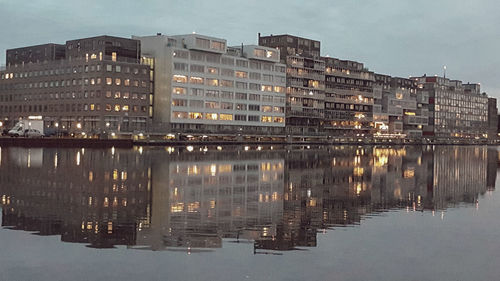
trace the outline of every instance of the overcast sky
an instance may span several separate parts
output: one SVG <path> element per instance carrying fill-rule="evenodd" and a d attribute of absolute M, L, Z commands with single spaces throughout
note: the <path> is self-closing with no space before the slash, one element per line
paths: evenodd
<path fill-rule="evenodd" d="M 320 40 L 322 55 L 363 62 L 370 70 L 380 73 L 404 77 L 422 75 L 443 75 L 443 65 L 447 65 L 447 77 L 468 82 L 481 83 L 482 89 L 492 96 L 500 98 L 500 57 L 498 53 L 500 45 L 500 3 L 496 0 L 417 0 L 307 0 L 266 1 L 258 0 L 238 1 L 185 0 L 181 1 L 157 0 L 138 1 L 134 0 L 109 1 L 99 0 L 69 1 L 65 0 L 0 0 L 0 64 L 5 64 L 5 49 L 45 43 L 63 43 L 67 40 L 100 35 L 109 35 L 129 37 L 133 35 L 151 35 L 159 32 L 169 35 L 182 34 L 194 32 L 227 39 L 229 45 L 256 44 L 258 31 L 264 35 L 285 33 Z"/>

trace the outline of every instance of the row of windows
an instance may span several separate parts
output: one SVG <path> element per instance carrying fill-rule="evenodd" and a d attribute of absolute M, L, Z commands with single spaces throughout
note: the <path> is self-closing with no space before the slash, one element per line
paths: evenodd
<path fill-rule="evenodd" d="M 172 106 L 177 107 L 189 107 L 200 108 L 221 109 L 230 110 L 247 111 L 245 110 L 254 111 L 271 112 L 280 113 L 284 113 L 284 107 L 268 105 L 261 105 L 263 106 L 251 104 L 250 105 L 244 104 L 235 104 L 227 102 L 208 101 L 198 100 L 174 99 L 172 101 Z"/>
<path fill-rule="evenodd" d="M 11 72 L 7 73 L 3 72 L 0 76 L 2 80 L 7 79 L 22 78 L 37 77 L 58 75 L 82 73 L 95 72 L 101 72 L 101 64 L 96 65 L 82 65 L 62 68 L 31 71 L 21 72 Z M 147 69 L 140 70 L 137 68 L 132 68 L 128 66 L 112 65 L 106 65 L 106 71 L 110 72 L 113 71 L 119 73 L 131 73 L 136 75 L 140 73 L 147 74 Z"/>
<path fill-rule="evenodd" d="M 279 65 L 275 65 L 272 63 L 268 63 L 250 60 L 246 60 L 236 59 L 232 57 L 222 56 L 218 54 L 209 54 L 201 52 L 193 51 L 176 50 L 172 55 L 176 58 L 185 59 L 189 58 L 194 61 L 204 61 L 212 63 L 221 64 L 231 66 L 235 66 L 242 68 L 247 68 L 259 70 L 275 71 L 276 72 L 285 73 L 286 67 Z"/>
<path fill-rule="evenodd" d="M 241 79 L 245 79 L 249 78 L 255 80 L 261 80 L 272 82 L 275 80 L 278 82 L 285 83 L 287 78 L 283 76 L 274 76 L 270 74 L 263 74 L 256 72 L 249 72 L 211 66 L 206 67 L 202 65 L 191 64 L 176 62 L 174 64 L 174 70 L 186 72 L 189 71 L 193 73 L 207 73 L 213 75 L 218 75 L 230 77 L 236 77 Z"/>
<path fill-rule="evenodd" d="M 4 113 L 19 112 L 31 113 L 52 112 L 70 112 L 93 111 L 101 111 L 101 104 L 61 104 L 39 105 L 28 105 L 0 106 L 0 112 Z M 147 106 L 127 105 L 117 105 L 105 104 L 105 111 L 126 112 L 147 112 Z"/>
<path fill-rule="evenodd" d="M 36 94 L 16 95 L 0 95 L 0 102 L 25 101 L 44 100 L 51 99 L 49 100 L 60 99 L 74 99 L 101 98 L 101 91 L 85 91 L 81 92 L 51 93 Z M 147 100 L 147 94 L 141 93 L 135 93 L 125 92 L 115 91 L 117 92 L 106 91 L 106 98 L 119 98 L 136 100 L 138 99 L 143 100 Z"/>
<path fill-rule="evenodd" d="M 46 81 L 31 83 L 21 83 L 0 85 L 0 89 L 5 89 L 12 88 L 16 89 L 49 88 L 60 87 L 81 86 L 85 86 L 102 85 L 102 78 L 85 78 L 83 79 L 60 80 L 50 81 Z M 126 86 L 143 87 L 147 87 L 148 83 L 147 81 L 134 80 L 117 78 L 113 79 L 114 78 L 107 77 L 105 79 L 106 85 L 115 85 L 119 86 L 121 85 Z"/>
<path fill-rule="evenodd" d="M 220 86 L 221 87 L 234 87 L 238 89 L 247 89 L 259 91 L 273 92 L 281 93 L 285 93 L 285 87 L 281 86 L 264 85 L 253 83 L 249 83 L 236 81 L 236 84 L 233 80 L 211 79 L 205 78 L 192 76 L 188 78 L 187 76 L 183 75 L 174 75 L 173 78 L 174 82 L 183 84 L 187 83 L 194 84 L 206 85 L 216 87 Z"/>
<path fill-rule="evenodd" d="M 172 93 L 178 95 L 184 95 L 188 94 L 191 96 L 214 98 L 230 99 L 258 101 L 280 103 L 285 103 L 285 97 L 277 97 L 268 95 L 264 95 L 249 93 L 251 94 L 237 92 L 235 93 L 227 91 L 210 90 L 206 90 L 195 88 L 191 88 L 189 92 L 187 88 L 179 87 L 174 87 Z"/>
<path fill-rule="evenodd" d="M 282 117 L 265 116 L 251 115 L 236 114 L 210 113 L 192 112 L 188 112 L 174 111 L 172 116 L 176 119 L 182 119 L 209 120 L 234 121 L 240 121 L 261 122 L 264 123 L 284 123 L 284 118 Z"/>

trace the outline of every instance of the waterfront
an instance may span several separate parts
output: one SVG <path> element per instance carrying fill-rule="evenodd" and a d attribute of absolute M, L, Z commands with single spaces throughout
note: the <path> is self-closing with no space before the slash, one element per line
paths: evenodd
<path fill-rule="evenodd" d="M 395 147 L 359 146 L 254 146 L 135 147 L 131 149 L 24 148 L 2 147 L 0 151 L 0 190 L 2 213 L 0 236 L 0 280 L 66 280 L 69 276 L 76 280 L 112 279 L 123 280 L 305 280 L 495 280 L 500 272 L 498 251 L 500 196 L 495 190 L 499 154 L 496 148 L 483 146 L 404 146 Z"/>

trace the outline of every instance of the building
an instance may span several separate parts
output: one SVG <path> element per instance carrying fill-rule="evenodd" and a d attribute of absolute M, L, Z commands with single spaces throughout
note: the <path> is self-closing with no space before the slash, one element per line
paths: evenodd
<path fill-rule="evenodd" d="M 218 134 L 244 132 L 271 133 L 283 133 L 285 124 L 285 66 L 279 63 L 280 53 L 275 49 L 252 45 L 228 47 L 226 40 L 197 34 L 169 36 L 159 34 L 154 36 L 133 37 L 141 41 L 143 54 L 150 56 L 155 58 L 155 90 L 153 119 L 156 131 L 187 132 L 198 132 Z"/>
<path fill-rule="evenodd" d="M 488 98 L 488 140 L 492 141 L 496 141 L 498 138 L 498 116 L 497 99 L 495 98 Z"/>
<path fill-rule="evenodd" d="M 329 135 L 358 137 L 372 134 L 373 128 L 374 96 L 373 92 L 374 80 L 374 73 L 365 68 L 363 64 L 358 62 L 327 57 L 321 57 L 325 62 L 325 107 L 324 128 Z"/>
<path fill-rule="evenodd" d="M 150 87 L 150 66 L 141 63 L 140 42 L 136 40 L 107 36 L 89 38 L 67 41 L 65 45 L 51 44 L 40 45 L 7 50 L 6 55 L 6 69 L 0 72 L 0 119 L 7 120 L 6 125 L 12 125 L 16 120 L 30 116 L 38 116 L 44 120 L 46 127 L 63 132 L 79 132 L 89 134 L 100 134 L 109 131 L 121 133 L 125 132 L 142 131 L 147 130 L 150 111 L 150 101 L 152 93 Z"/>
<path fill-rule="evenodd" d="M 423 126 L 427 124 L 427 112 L 421 102 L 418 102 L 416 81 L 410 79 L 395 77 L 379 74 L 375 74 L 375 78 L 376 82 L 382 90 L 382 97 L 377 102 L 381 107 L 383 121 L 377 120 L 377 124 L 385 124 L 384 128 L 385 132 L 379 132 L 378 136 L 383 136 L 412 139 L 416 139 L 421 138 L 422 134 Z"/>
<path fill-rule="evenodd" d="M 259 32 L 258 40 L 260 45 L 274 48 L 279 51 L 280 57 L 280 61 L 286 65 L 286 120 L 287 132 L 290 134 L 299 134 L 306 135 L 318 133 L 322 130 L 324 116 L 325 102 L 325 63 L 320 57 L 320 42 L 318 41 L 285 34 L 286 35 L 279 35 L 261 36 Z"/>
<path fill-rule="evenodd" d="M 464 84 L 460 81 L 436 76 L 431 77 L 425 76 L 412 78 L 417 84 L 419 93 L 423 97 L 428 96 L 429 102 L 429 123 L 424 128 L 423 136 L 443 140 L 463 138 L 464 139 L 486 139 L 488 131 L 488 98 L 486 94 L 480 94 L 480 84 Z"/>

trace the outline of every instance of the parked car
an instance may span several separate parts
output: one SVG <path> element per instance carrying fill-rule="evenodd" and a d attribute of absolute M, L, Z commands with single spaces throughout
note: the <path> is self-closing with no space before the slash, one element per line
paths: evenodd
<path fill-rule="evenodd" d="M 44 136 L 39 130 L 35 129 L 26 129 L 24 132 L 24 136 L 30 138 L 40 138 Z"/>

